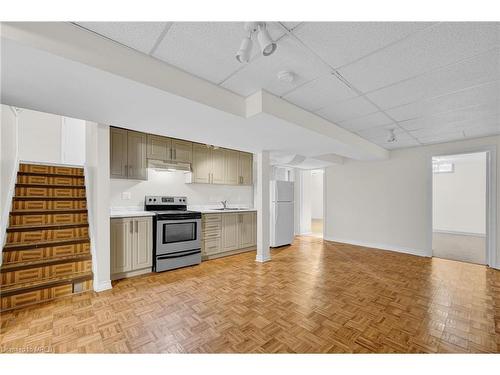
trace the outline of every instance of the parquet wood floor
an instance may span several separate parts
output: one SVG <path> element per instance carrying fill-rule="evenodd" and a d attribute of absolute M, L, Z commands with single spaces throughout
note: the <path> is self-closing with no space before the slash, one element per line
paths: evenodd
<path fill-rule="evenodd" d="M 366 353 L 500 352 L 500 272 L 483 266 L 438 259 L 425 258 L 329 242 L 313 237 L 298 237 L 290 247 L 273 250 L 271 262 L 261 264 L 254 261 L 255 254 L 251 252 L 205 262 L 198 266 L 157 274 L 152 274 L 116 282 L 112 290 L 99 293 L 88 292 L 1 314 L 0 345 L 2 352 L 34 351 L 63 352 L 151 353 L 166 352 L 227 352 Z"/>

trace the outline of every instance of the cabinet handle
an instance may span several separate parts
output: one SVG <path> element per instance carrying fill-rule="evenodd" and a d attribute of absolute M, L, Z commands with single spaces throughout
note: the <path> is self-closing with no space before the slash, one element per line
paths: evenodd
<path fill-rule="evenodd" d="M 128 175 L 131 176 L 132 174 L 132 166 L 129 166 L 128 168 L 129 170 Z"/>
<path fill-rule="evenodd" d="M 173 160 L 173 150 L 171 147 L 169 150 L 169 160 Z"/>
<path fill-rule="evenodd" d="M 135 220 L 135 230 L 137 234 L 138 232 L 138 222 L 139 221 Z"/>
<path fill-rule="evenodd" d="M 176 160 L 176 149 L 173 149 L 174 157 L 173 155 L 173 160 Z"/>
<path fill-rule="evenodd" d="M 134 220 L 130 221 L 130 233 L 133 233 L 133 229 L 134 221 L 132 221 Z"/>

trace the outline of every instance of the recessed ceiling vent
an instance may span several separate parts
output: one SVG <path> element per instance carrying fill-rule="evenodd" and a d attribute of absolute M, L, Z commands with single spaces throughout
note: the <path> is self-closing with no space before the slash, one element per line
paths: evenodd
<path fill-rule="evenodd" d="M 278 72 L 277 76 L 280 81 L 288 83 L 292 83 L 294 81 L 295 77 L 295 73 L 294 73 L 290 71 L 281 71 L 279 72 Z"/>

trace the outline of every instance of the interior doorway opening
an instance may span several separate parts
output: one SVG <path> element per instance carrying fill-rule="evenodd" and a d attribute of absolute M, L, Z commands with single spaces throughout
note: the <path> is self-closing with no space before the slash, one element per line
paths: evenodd
<path fill-rule="evenodd" d="M 319 169 L 317 170 L 311 170 L 311 204 L 310 208 L 311 226 L 311 235 L 318 237 L 323 237 L 324 227 L 324 216 L 323 189 L 324 169 Z"/>
<path fill-rule="evenodd" d="M 488 193 L 488 152 L 473 152 L 460 154 L 437 156 L 432 158 L 433 217 L 432 244 L 433 256 L 446 259 L 461 261 L 485 265 L 488 264 Z"/>

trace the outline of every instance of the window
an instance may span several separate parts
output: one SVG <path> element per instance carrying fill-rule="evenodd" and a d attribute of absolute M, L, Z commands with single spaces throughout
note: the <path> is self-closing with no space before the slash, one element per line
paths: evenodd
<path fill-rule="evenodd" d="M 433 161 L 433 173 L 453 173 L 454 171 L 454 165 L 452 162 L 446 161 Z"/>

